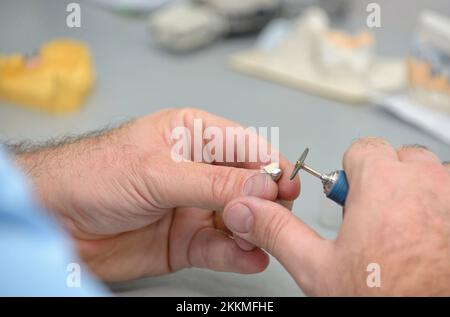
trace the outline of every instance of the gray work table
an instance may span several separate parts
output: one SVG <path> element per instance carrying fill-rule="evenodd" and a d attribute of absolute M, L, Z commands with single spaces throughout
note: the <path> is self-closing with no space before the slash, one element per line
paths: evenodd
<path fill-rule="evenodd" d="M 69 116 L 58 117 L 29 111 L 23 108 L 0 104 L 0 138 L 12 140 L 43 140 L 66 134 L 74 134 L 102 128 L 109 123 L 122 121 L 169 107 L 195 106 L 237 121 L 247 126 L 280 126 L 281 151 L 293 162 L 306 146 L 310 147 L 309 161 L 318 169 L 325 171 L 340 168 L 343 151 L 357 138 L 364 136 L 382 136 L 396 146 L 415 143 L 425 144 L 443 159 L 450 159 L 450 147 L 415 128 L 369 105 L 352 106 L 325 99 L 234 72 L 227 67 L 226 62 L 228 55 L 251 47 L 254 41 L 251 37 L 226 40 L 203 50 L 184 56 L 169 54 L 152 44 L 143 19 L 116 14 L 81 1 L 83 27 L 70 29 L 65 25 L 67 1 L 48 1 L 0 0 L 0 53 L 32 52 L 43 43 L 57 37 L 71 37 L 87 42 L 92 50 L 97 77 L 96 88 L 81 111 Z M 114 290 L 122 295 L 293 296 L 302 295 L 295 283 L 276 260 L 272 259 L 270 266 L 265 272 L 249 276 L 227 273 L 218 273 L 197 269 L 187 269 L 169 276 L 145 279 L 114 285 Z M 379 45 L 379 52 L 398 55 L 407 53 L 412 31 L 420 8 L 430 7 L 450 15 L 448 0 L 434 1 L 378 1 L 382 9 L 382 28 L 375 31 Z M 294 208 L 295 213 L 325 237 L 334 238 L 337 230 L 326 228 L 319 219 L 320 210 L 326 209 L 331 213 L 340 213 L 339 208 L 323 198 L 320 184 L 308 174 L 302 178 L 302 194 Z M 354 1 L 348 24 L 356 26 L 363 25 L 366 16 L 365 7 L 366 1 Z"/>

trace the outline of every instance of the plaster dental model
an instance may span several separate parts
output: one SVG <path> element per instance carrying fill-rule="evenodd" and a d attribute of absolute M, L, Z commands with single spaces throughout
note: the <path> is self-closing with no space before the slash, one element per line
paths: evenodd
<path fill-rule="evenodd" d="M 42 46 L 38 53 L 30 58 L 20 54 L 16 54 L 8 56 L 0 56 L 0 100 L 23 105 L 39 110 L 55 113 L 65 113 L 73 111 L 79 108 L 94 84 L 94 75 L 92 67 L 90 53 L 87 47 L 82 43 L 66 39 L 52 41 Z"/>
<path fill-rule="evenodd" d="M 350 103 L 359 103 L 368 102 L 374 93 L 391 91 L 403 88 L 406 84 L 406 68 L 404 60 L 388 59 L 376 55 L 374 51 L 374 39 L 370 33 L 363 31 L 355 35 L 330 28 L 327 14 L 321 8 L 309 8 L 295 23 L 284 20 L 273 21 L 264 29 L 256 47 L 252 50 L 234 55 L 231 59 L 231 66 L 237 70 L 259 76 L 320 95 Z"/>
<path fill-rule="evenodd" d="M 223 18 L 207 7 L 184 3 L 167 6 L 149 17 L 149 25 L 152 36 L 158 44 L 167 49 L 178 52 L 188 52 L 206 46 L 221 37 L 227 31 L 227 25 Z"/>
<path fill-rule="evenodd" d="M 450 19 L 444 16 L 427 10 L 420 15 L 418 33 L 413 54 L 408 61 L 408 81 L 410 89 L 410 95 L 414 101 L 422 105 L 444 112 L 450 113 Z"/>
<path fill-rule="evenodd" d="M 225 18 L 229 26 L 229 32 L 232 34 L 237 34 L 255 32 L 260 30 L 282 10 L 283 0 L 205 0 L 197 0 L 195 1 L 206 5 Z"/>
<path fill-rule="evenodd" d="M 134 13 L 138 13 L 145 12 L 149 13 L 154 11 L 167 4 L 174 0 L 88 0 L 93 3 L 100 5 L 104 7 L 113 9 L 119 11 Z"/>
<path fill-rule="evenodd" d="M 372 35 L 366 31 L 361 31 L 358 35 L 353 35 L 337 30 L 329 30 L 319 37 L 317 61 L 319 68 L 330 75 L 344 76 L 347 74 L 363 74 L 368 72 L 374 57 L 374 40 Z"/>
<path fill-rule="evenodd" d="M 282 0 L 195 0 L 191 1 L 183 1 L 166 7 L 150 16 L 149 21 L 150 29 L 153 36 L 157 43 L 170 50 L 178 52 L 188 52 L 208 45 L 224 35 L 229 35 L 253 32 L 258 31 L 262 28 L 280 12 L 283 2 Z"/>

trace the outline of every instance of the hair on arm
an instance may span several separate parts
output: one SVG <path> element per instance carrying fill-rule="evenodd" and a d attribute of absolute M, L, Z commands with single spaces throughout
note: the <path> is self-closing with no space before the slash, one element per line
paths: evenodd
<path fill-rule="evenodd" d="M 19 165 L 23 168 L 25 173 L 29 175 L 34 176 L 44 169 L 53 168 L 58 168 L 60 162 L 68 157 L 75 157 L 81 154 L 98 149 L 108 143 L 113 143 L 116 138 L 117 132 L 122 130 L 131 124 L 133 120 L 124 123 L 114 124 L 110 124 L 101 129 L 77 135 L 68 135 L 51 139 L 41 142 L 36 142 L 27 140 L 19 141 L 7 141 L 2 143 L 5 149 L 15 158 Z M 46 163 L 51 161 L 51 165 L 47 168 L 45 167 Z"/>

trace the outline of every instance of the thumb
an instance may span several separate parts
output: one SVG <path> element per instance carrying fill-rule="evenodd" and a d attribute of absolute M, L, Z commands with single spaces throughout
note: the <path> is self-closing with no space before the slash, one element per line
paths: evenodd
<path fill-rule="evenodd" d="M 226 204 L 236 197 L 245 196 L 252 196 L 259 197 L 270 200 L 275 200 L 278 193 L 278 186 L 269 176 L 257 170 L 246 169 L 224 166 L 212 165 L 193 162 L 180 162 L 163 169 L 164 174 L 157 172 L 161 183 L 157 187 L 163 189 L 156 195 L 170 207 L 183 206 L 187 206 L 213 210 L 223 210 Z M 157 177 L 149 177 L 153 180 Z"/>
<path fill-rule="evenodd" d="M 254 197 L 240 197 L 230 202 L 225 208 L 223 216 L 225 225 L 236 235 L 264 249 L 278 259 L 305 292 L 311 294 L 315 293 L 318 288 L 322 287 L 319 280 L 328 261 L 332 246 L 331 242 L 323 239 L 287 209 L 277 203 Z"/>

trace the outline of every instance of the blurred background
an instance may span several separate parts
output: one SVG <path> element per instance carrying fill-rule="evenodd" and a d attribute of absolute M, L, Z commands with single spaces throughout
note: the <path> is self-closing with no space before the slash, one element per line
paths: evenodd
<path fill-rule="evenodd" d="M 214 0 L 178 1 L 149 0 L 131 1 L 0 0 L 0 141 L 37 141 L 95 130 L 169 107 L 197 107 L 252 127 L 280 127 L 280 150 L 293 162 L 306 146 L 310 148 L 309 162 L 319 170 L 330 171 L 340 167 L 343 153 L 355 139 L 365 136 L 381 136 L 396 146 L 407 144 L 424 144 L 444 160 L 450 160 L 450 83 L 450 28 L 446 28 L 450 14 L 449 0 L 379 0 L 379 21 L 367 18 L 373 11 L 368 9 L 369 0 L 334 0 L 226 1 Z M 274 258 L 266 272 L 251 276 L 210 272 L 198 269 L 186 270 L 167 276 L 110 285 L 118 295 L 298 296 L 303 294 Z M 293 209 L 295 213 L 325 237 L 334 238 L 339 226 L 340 208 L 323 197 L 321 185 L 308 174 L 302 177 L 302 193 Z"/>

